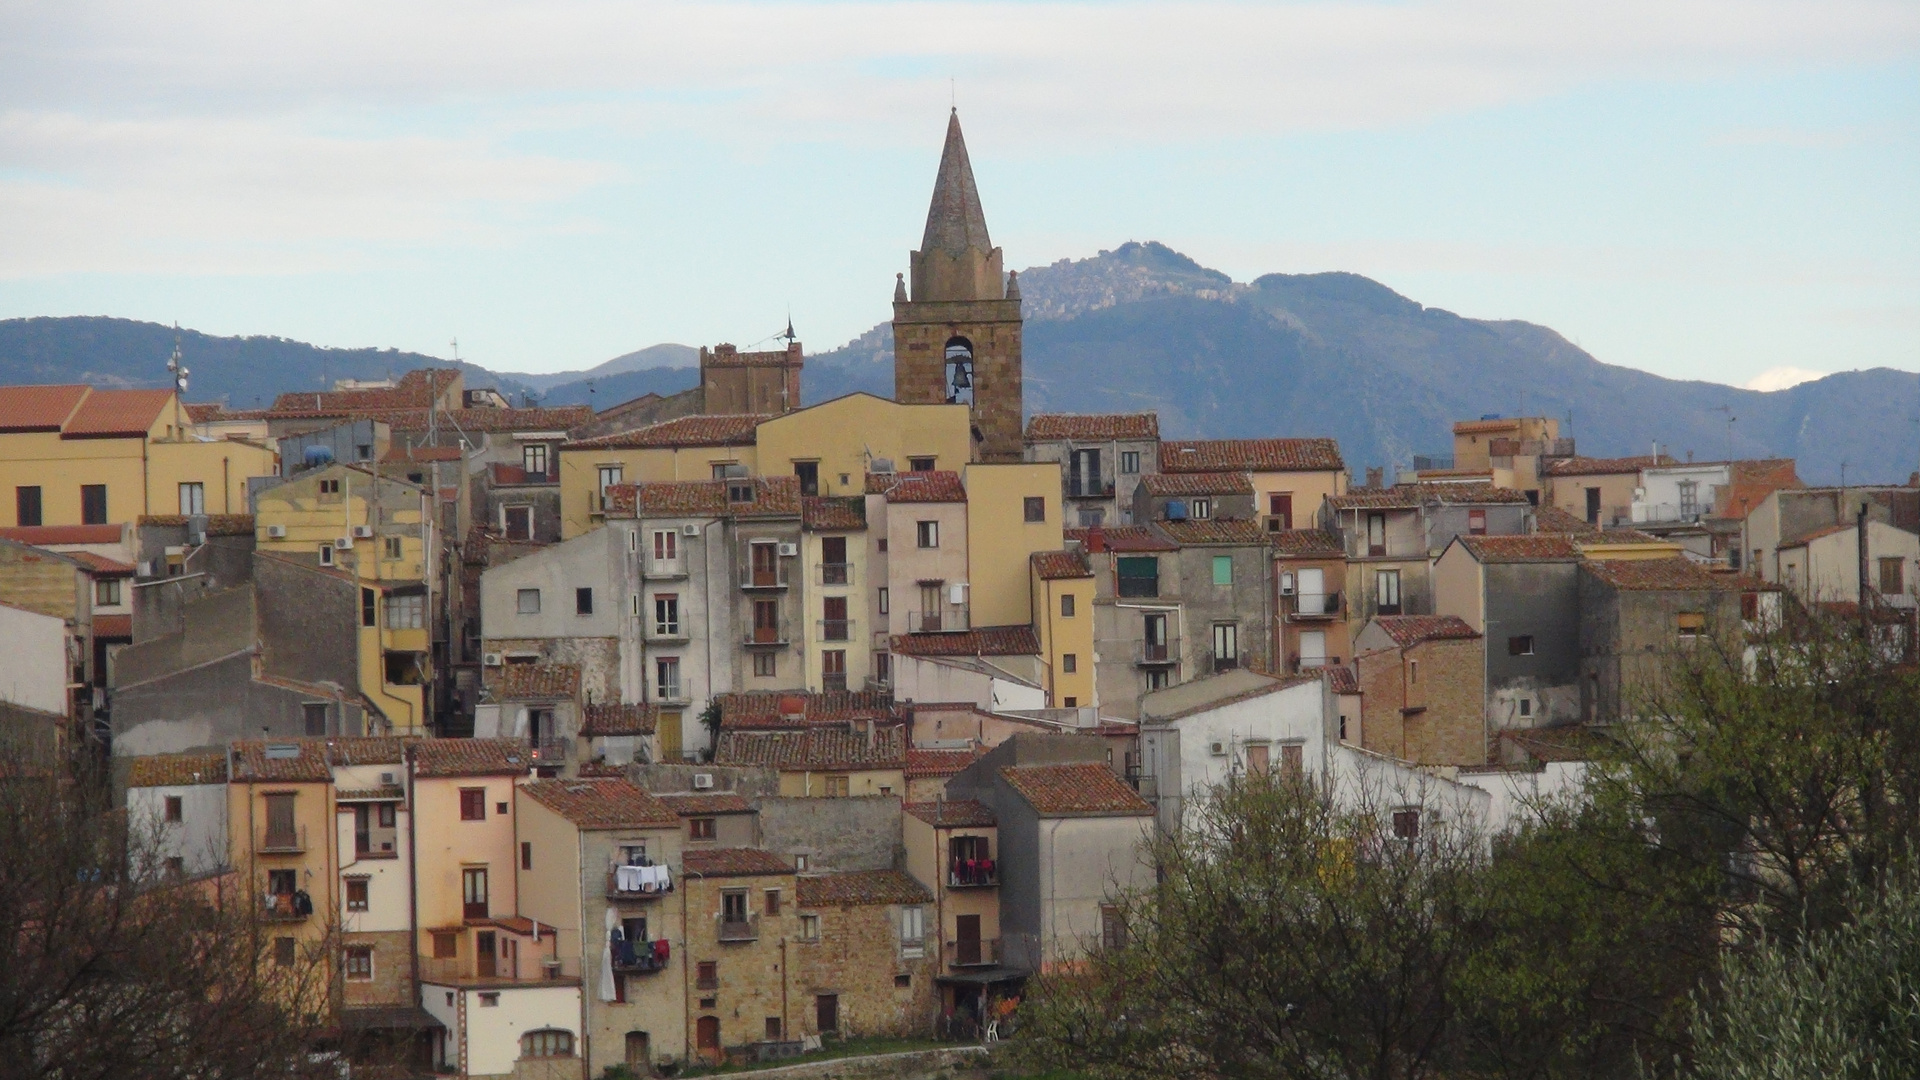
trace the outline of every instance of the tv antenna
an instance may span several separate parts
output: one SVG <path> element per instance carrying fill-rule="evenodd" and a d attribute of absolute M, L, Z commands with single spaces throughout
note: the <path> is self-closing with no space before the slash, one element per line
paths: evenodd
<path fill-rule="evenodd" d="M 1724 405 L 1710 408 L 1705 411 L 1724 413 L 1726 417 L 1727 429 L 1727 444 L 1728 450 L 1726 459 L 1730 464 L 1734 459 L 1733 425 L 1737 421 L 1737 417 L 1733 412 L 1730 405 Z"/>
<path fill-rule="evenodd" d="M 795 341 L 797 336 L 794 330 L 790 310 L 784 331 L 774 336 L 777 338 L 784 340 L 790 345 Z"/>
<path fill-rule="evenodd" d="M 459 357 L 457 335 L 450 342 L 450 346 L 452 350 L 452 363 L 457 364 L 460 362 Z"/>

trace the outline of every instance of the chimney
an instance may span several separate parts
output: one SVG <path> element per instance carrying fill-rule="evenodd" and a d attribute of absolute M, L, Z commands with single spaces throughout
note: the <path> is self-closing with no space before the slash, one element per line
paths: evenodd
<path fill-rule="evenodd" d="M 1107 549 L 1104 534 L 1104 530 L 1101 524 L 1096 523 L 1090 527 L 1086 540 L 1086 551 L 1090 554 L 1104 553 Z"/>
<path fill-rule="evenodd" d="M 1384 468 L 1380 467 L 1369 467 L 1366 471 L 1366 486 L 1370 488 L 1378 488 L 1383 487 Z"/>

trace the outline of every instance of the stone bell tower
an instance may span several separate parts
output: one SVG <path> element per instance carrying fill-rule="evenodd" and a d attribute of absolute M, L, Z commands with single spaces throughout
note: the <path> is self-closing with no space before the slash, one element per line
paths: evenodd
<path fill-rule="evenodd" d="M 977 461 L 1020 461 L 1023 447 L 1022 320 L 1017 275 L 1002 275 L 1002 252 L 991 244 L 956 111 L 951 115 L 921 248 L 911 254 L 911 283 L 898 277 L 894 297 L 895 399 L 902 403 L 964 403 L 970 405 Z"/>

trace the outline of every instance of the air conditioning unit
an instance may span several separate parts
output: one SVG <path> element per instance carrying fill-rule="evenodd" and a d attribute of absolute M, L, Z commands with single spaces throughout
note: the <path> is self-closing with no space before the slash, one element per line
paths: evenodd
<path fill-rule="evenodd" d="M 1214 741 L 1209 744 L 1209 752 L 1211 756 L 1220 757 L 1227 756 L 1227 743 L 1220 741 Z"/>
<path fill-rule="evenodd" d="M 369 525 L 357 525 L 352 527 L 351 534 L 354 538 L 365 539 L 369 539 L 373 537 L 374 533 L 373 527 Z"/>
<path fill-rule="evenodd" d="M 710 773 L 695 773 L 692 778 L 692 787 L 697 790 L 711 790 L 714 786 L 714 776 Z"/>
<path fill-rule="evenodd" d="M 384 772 L 380 774 L 380 781 L 383 786 L 392 786 L 396 784 L 396 774 L 391 772 Z"/>
<path fill-rule="evenodd" d="M 780 543 L 778 550 L 778 554 L 783 557 L 794 557 L 798 555 L 798 546 L 793 543 Z"/>
<path fill-rule="evenodd" d="M 1296 582 L 1294 574 L 1290 573 L 1282 573 L 1280 580 L 1280 594 L 1289 596 L 1294 595 L 1296 591 Z"/>
<path fill-rule="evenodd" d="M 274 524 L 267 526 L 267 536 L 271 539 L 284 539 L 287 534 L 287 529 L 285 525 Z"/>
<path fill-rule="evenodd" d="M 681 526 L 681 535 L 689 537 L 698 537 L 701 533 L 701 526 L 697 524 L 685 524 Z"/>
<path fill-rule="evenodd" d="M 483 665 L 489 667 L 498 667 L 502 665 L 502 655 L 496 651 L 483 654 Z"/>
<path fill-rule="evenodd" d="M 332 546 L 337 550 L 351 550 L 354 545 L 352 536 L 343 536 L 335 539 Z"/>

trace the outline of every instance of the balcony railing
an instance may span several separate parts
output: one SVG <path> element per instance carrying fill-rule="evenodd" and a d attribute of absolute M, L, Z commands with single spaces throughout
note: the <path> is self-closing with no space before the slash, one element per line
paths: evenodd
<path fill-rule="evenodd" d="M 672 874 L 666 874 L 663 883 L 653 874 L 628 875 L 628 884 L 638 884 L 638 888 L 621 889 L 620 864 L 610 861 L 606 874 L 605 896 L 609 899 L 627 901 L 657 900 L 674 890 Z M 666 867 L 649 867 L 640 869 L 664 871 Z M 651 888 L 647 888 L 649 877 L 656 877 Z"/>
<path fill-rule="evenodd" d="M 818 620 L 821 640 L 833 642 L 850 642 L 855 620 L 847 619 L 834 620 L 829 619 Z"/>
<path fill-rule="evenodd" d="M 644 940 L 631 942 L 621 941 L 613 947 L 611 962 L 614 971 L 623 974 L 655 974 L 666 970 L 669 965 L 667 960 L 658 958 L 653 942 Z"/>
<path fill-rule="evenodd" d="M 569 756 L 570 744 L 568 740 L 560 739 L 548 739 L 534 740 L 530 739 L 528 743 L 533 759 L 540 764 L 562 764 Z"/>
<path fill-rule="evenodd" d="M 1242 659 L 1237 653 L 1231 655 L 1212 653 L 1208 656 L 1210 669 L 1217 673 L 1236 669 L 1242 666 Z"/>
<path fill-rule="evenodd" d="M 721 919 L 718 923 L 717 940 L 721 942 L 750 942 L 758 939 L 760 916 L 756 913 L 751 913 L 741 920 Z"/>
<path fill-rule="evenodd" d="M 756 627 L 747 631 L 743 637 L 743 645 L 747 647 L 783 647 L 789 644 L 789 638 L 783 629 L 778 627 Z"/>
<path fill-rule="evenodd" d="M 740 577 L 740 587 L 745 590 L 783 589 L 789 587 L 788 570 L 785 560 L 780 560 L 773 568 L 743 568 Z"/>
<path fill-rule="evenodd" d="M 1177 636 L 1163 642 L 1153 642 L 1141 641 L 1136 644 L 1134 662 L 1142 666 L 1160 666 L 1178 664 L 1180 656 L 1179 640 Z"/>
<path fill-rule="evenodd" d="M 654 699 L 655 703 L 684 703 L 690 700 L 684 693 L 682 684 L 676 681 L 668 683 L 657 683 L 654 687 L 655 692 Z"/>
<path fill-rule="evenodd" d="M 418 960 L 421 981 L 446 985 L 458 985 L 491 981 L 533 981 L 578 979 L 579 969 L 577 958 L 540 956 L 527 949 L 518 957 L 517 965 L 504 956 L 486 957 L 433 957 L 421 955 Z"/>
<path fill-rule="evenodd" d="M 843 692 L 847 690 L 847 676 L 843 671 L 833 673 L 824 673 L 822 677 L 822 691 L 827 692 Z"/>
<path fill-rule="evenodd" d="M 307 851 L 307 836 L 305 824 L 300 824 L 289 830 L 278 830 L 270 828 L 264 831 L 256 848 L 256 854 L 299 854 Z"/>
<path fill-rule="evenodd" d="M 991 859 L 951 859 L 949 865 L 947 887 L 952 888 L 971 888 L 994 887 L 999 884 L 997 863 Z"/>
<path fill-rule="evenodd" d="M 643 575 L 648 578 L 660 579 L 683 578 L 689 575 L 685 562 L 680 558 L 664 559 L 648 557 Z"/>
<path fill-rule="evenodd" d="M 855 583 L 855 569 L 852 563 L 818 563 L 815 567 L 814 583 L 827 586 L 848 586 Z"/>
<path fill-rule="evenodd" d="M 1337 617 L 1341 611 L 1341 594 L 1337 591 L 1325 593 L 1299 593 L 1295 599 L 1295 610 L 1291 617 L 1298 620 L 1317 620 Z"/>
<path fill-rule="evenodd" d="M 649 625 L 646 630 L 645 640 L 649 642 L 666 643 L 684 643 L 690 639 L 685 623 L 679 622 L 662 624 L 657 622 Z"/>
<path fill-rule="evenodd" d="M 908 629 L 910 633 L 934 633 L 967 631 L 970 627 L 968 607 L 962 606 L 949 606 L 933 611 L 914 611 L 909 614 Z"/>
<path fill-rule="evenodd" d="M 971 939 L 946 942 L 945 957 L 949 967 L 991 966 L 1001 962 L 1001 938 Z"/>
<path fill-rule="evenodd" d="M 1151 801 L 1157 800 L 1157 777 L 1151 774 L 1145 773 L 1137 769 L 1130 769 L 1123 778 L 1142 798 Z"/>
<path fill-rule="evenodd" d="M 1086 479 L 1076 478 L 1069 482 L 1067 493 L 1068 498 L 1110 498 L 1116 493 L 1114 480 L 1094 478 Z"/>

